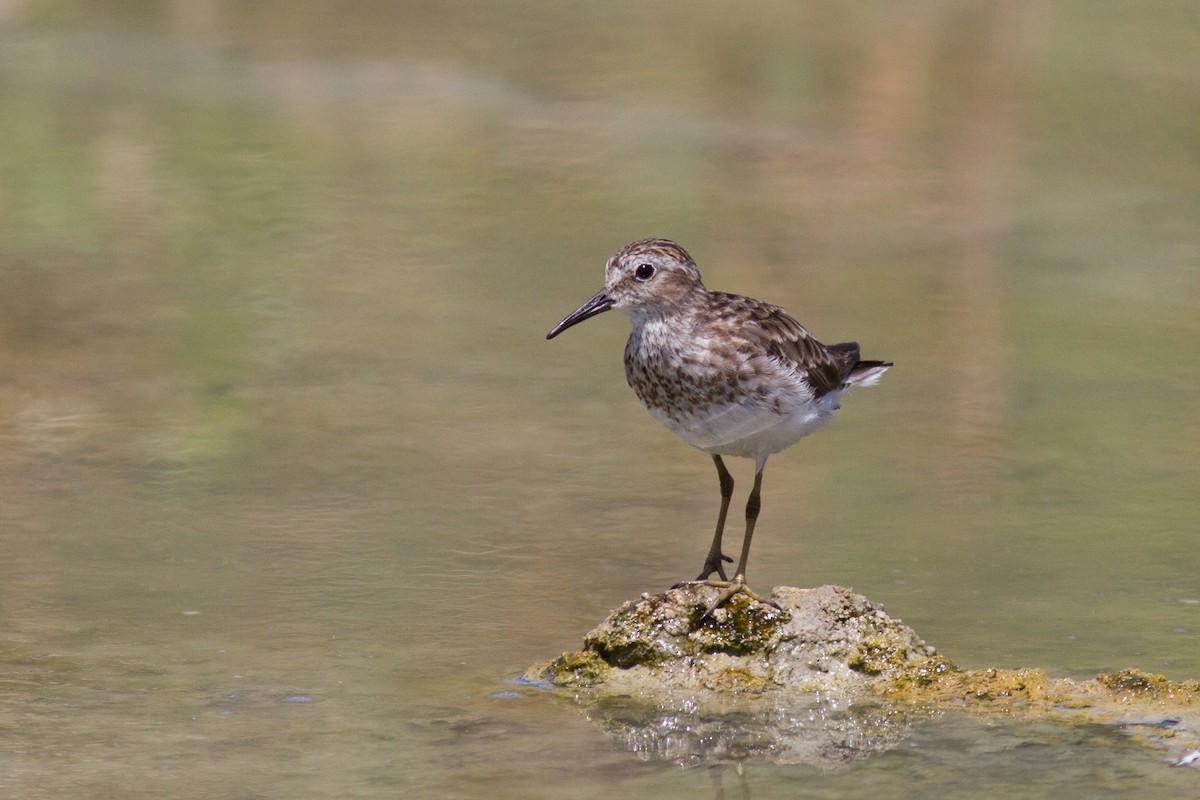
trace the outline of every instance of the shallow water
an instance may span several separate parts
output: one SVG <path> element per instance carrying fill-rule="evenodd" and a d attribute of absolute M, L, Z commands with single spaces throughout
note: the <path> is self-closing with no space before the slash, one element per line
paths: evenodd
<path fill-rule="evenodd" d="M 620 355 L 628 324 L 609 314 L 545 343 L 545 330 L 599 287 L 603 260 L 622 243 L 651 234 L 678 238 L 696 257 L 708 285 L 781 303 L 826 341 L 860 340 L 865 356 L 897 362 L 879 386 L 851 395 L 834 425 L 769 462 L 750 572 L 754 586 L 845 584 L 882 603 L 963 667 L 1032 665 L 1075 678 L 1131 665 L 1177 679 L 1200 676 L 1200 558 L 1197 554 L 1200 241 L 1194 62 L 1200 31 L 1190 3 L 1098 12 L 1094 4 L 738 5 L 688 3 L 371 5 L 349 12 L 315 4 L 16 4 L 0 7 L 0 519 L 0 792 L 13 796 L 432 796 L 457 797 L 742 796 L 946 793 L 955 796 L 1187 796 L 1197 777 L 1110 727 L 1071 728 L 950 715 L 902 719 L 894 745 L 834 770 L 767 757 L 689 770 L 632 743 L 628 730 L 511 680 L 526 666 L 570 648 L 616 604 L 695 574 L 704 556 L 718 499 L 711 462 L 657 427 L 624 384 Z M 739 504 L 750 481 L 749 462 L 733 461 Z"/>

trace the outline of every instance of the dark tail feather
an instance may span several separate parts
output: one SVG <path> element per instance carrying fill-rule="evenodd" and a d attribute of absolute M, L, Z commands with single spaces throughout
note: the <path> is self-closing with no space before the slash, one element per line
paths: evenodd
<path fill-rule="evenodd" d="M 837 360 L 842 367 L 842 375 L 847 375 L 852 371 L 855 365 L 859 362 L 860 350 L 859 344 L 855 342 L 848 342 L 825 346 L 826 350 Z"/>
<path fill-rule="evenodd" d="M 883 361 L 860 361 L 860 348 L 857 342 L 847 342 L 827 346 L 827 350 L 835 357 L 842 366 L 843 382 L 846 387 L 861 386 L 870 386 L 877 382 L 879 378 L 894 363 Z"/>

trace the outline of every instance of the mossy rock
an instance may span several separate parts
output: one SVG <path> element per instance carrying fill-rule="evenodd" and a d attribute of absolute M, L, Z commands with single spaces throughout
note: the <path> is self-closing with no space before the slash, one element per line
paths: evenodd
<path fill-rule="evenodd" d="M 542 679 L 559 686 L 604 685 L 615 691 L 702 690 L 758 693 L 772 689 L 823 690 L 861 689 L 866 683 L 903 677 L 936 654 L 907 627 L 886 615 L 881 607 L 842 587 L 827 586 L 815 589 L 777 588 L 770 597 L 779 607 L 739 593 L 709 615 L 704 614 L 722 590 L 703 583 L 689 583 L 655 596 L 646 594 L 621 606 L 584 638 L 583 650 L 532 670 Z M 595 658 L 611 669 L 607 673 L 595 666 Z"/>
<path fill-rule="evenodd" d="M 595 686 L 604 682 L 612 668 L 595 654 L 587 651 L 563 653 L 560 657 L 546 664 L 534 667 L 526 672 L 526 678 L 533 682 L 548 682 L 556 686 L 576 688 L 583 688 Z"/>

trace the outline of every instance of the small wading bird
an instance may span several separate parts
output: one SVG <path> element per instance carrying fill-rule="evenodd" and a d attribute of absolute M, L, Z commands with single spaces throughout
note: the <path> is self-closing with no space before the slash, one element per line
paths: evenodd
<path fill-rule="evenodd" d="M 757 598 L 746 586 L 745 571 L 759 509 L 763 469 L 769 455 L 780 452 L 827 423 L 839 409 L 839 398 L 849 387 L 873 385 L 892 363 L 860 360 L 857 343 L 822 345 L 781 308 L 752 298 L 706 290 L 694 261 L 683 248 L 669 239 L 651 238 L 632 243 L 619 250 L 606 264 L 604 288 L 553 327 L 546 336 L 549 340 L 573 325 L 616 307 L 628 316 L 633 327 L 623 356 L 627 381 L 654 418 L 687 443 L 712 455 L 719 477 L 721 501 L 714 537 L 697 581 L 704 581 L 715 573 L 722 579 L 711 583 L 726 589 L 708 611 L 712 612 L 739 591 Z M 727 580 L 722 561 L 733 561 L 722 552 L 722 535 L 735 482 L 722 461 L 723 455 L 753 458 L 757 469 L 745 511 L 746 525 L 740 557 L 732 582 Z"/>

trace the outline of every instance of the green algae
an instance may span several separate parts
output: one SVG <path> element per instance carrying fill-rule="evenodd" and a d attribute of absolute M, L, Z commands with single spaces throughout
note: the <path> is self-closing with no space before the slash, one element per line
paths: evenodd
<path fill-rule="evenodd" d="M 890 668 L 902 667 L 906 660 L 904 651 L 894 647 L 887 643 L 874 640 L 862 643 L 857 650 L 847 660 L 848 666 L 853 670 L 869 675 L 877 675 L 882 674 Z"/>
<path fill-rule="evenodd" d="M 645 596 L 625 604 L 585 637 L 584 651 L 593 653 L 610 666 L 625 669 L 637 666 L 654 667 L 686 657 L 699 657 L 720 653 L 737 656 L 769 652 L 779 638 L 779 625 L 788 618 L 785 612 L 742 595 L 736 595 L 722 607 L 708 615 L 708 601 L 694 601 L 686 595 Z"/>
<path fill-rule="evenodd" d="M 1181 682 L 1173 682 L 1161 675 L 1147 673 L 1134 669 L 1128 669 L 1115 673 L 1098 675 L 1096 681 L 1111 693 L 1126 700 L 1138 699 L 1179 703 L 1189 705 L 1200 704 L 1200 681 L 1192 679 Z"/>
<path fill-rule="evenodd" d="M 694 607 L 692 617 L 695 621 L 694 636 L 700 653 L 723 653 L 740 656 L 768 652 L 778 639 L 780 624 L 787 617 L 786 613 L 769 605 L 755 601 L 744 595 L 735 595 L 718 613 L 707 614 L 707 606 Z"/>
<path fill-rule="evenodd" d="M 1080 681 L 1064 678 L 1051 678 L 1045 670 L 1036 668 L 960 670 L 939 665 L 877 686 L 874 691 L 888 698 L 918 703 L 951 704 L 970 709 L 1057 711 L 1134 704 L 1147 707 L 1157 706 L 1163 709 L 1200 707 L 1200 681 L 1173 682 L 1162 676 L 1129 669 Z"/>
<path fill-rule="evenodd" d="M 546 680 L 554 685 L 562 687 L 579 688 L 593 687 L 603 682 L 612 668 L 594 652 L 586 651 L 566 652 L 552 661 L 532 668 L 526 672 L 526 677 L 536 681 Z"/>

